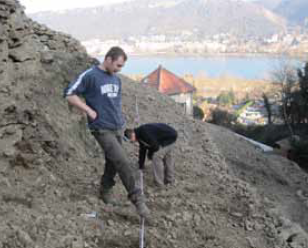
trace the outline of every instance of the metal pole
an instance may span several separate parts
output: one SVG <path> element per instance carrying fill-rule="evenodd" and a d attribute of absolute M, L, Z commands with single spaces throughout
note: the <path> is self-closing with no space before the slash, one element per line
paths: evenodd
<path fill-rule="evenodd" d="M 144 234 L 145 232 L 144 217 L 141 217 L 140 223 L 141 227 L 140 229 L 139 240 L 140 248 L 144 248 Z M 141 192 L 142 196 L 144 194 L 143 189 L 143 172 L 140 168 L 139 173 L 140 171 L 140 180 Z"/>
<path fill-rule="evenodd" d="M 145 221 L 144 217 L 141 217 L 140 219 L 140 223 L 139 240 L 139 248 L 144 248 L 144 241 L 145 225 Z M 139 127 L 140 121 L 139 111 L 138 104 L 138 99 L 136 95 L 135 102 L 135 109 L 136 113 L 135 122 Z M 143 179 L 143 172 L 141 168 L 140 168 L 139 172 L 140 178 L 140 185 L 142 197 L 144 195 L 143 184 L 144 186 Z"/>

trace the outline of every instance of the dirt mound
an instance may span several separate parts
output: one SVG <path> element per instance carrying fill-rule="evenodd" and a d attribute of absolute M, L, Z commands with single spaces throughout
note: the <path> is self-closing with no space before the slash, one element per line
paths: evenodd
<path fill-rule="evenodd" d="M 79 43 L 68 36 L 54 32 L 28 19 L 16 1 L 0 0 L 1 39 L 0 102 L 0 186 L 0 248 L 35 247 L 57 248 L 108 247 L 138 247 L 138 236 L 139 220 L 133 208 L 126 199 L 125 190 L 120 182 L 116 187 L 116 195 L 123 202 L 123 206 L 110 208 L 97 199 L 98 180 L 103 171 L 104 157 L 86 128 L 85 119 L 69 107 L 62 96 L 63 89 L 75 76 L 93 63 Z M 146 247 L 152 248 L 173 247 L 206 247 L 241 248 L 260 247 L 264 248 L 307 247 L 307 229 L 305 211 L 307 179 L 296 166 L 288 161 L 263 155 L 251 145 L 239 139 L 223 129 L 186 118 L 181 108 L 170 99 L 124 77 L 123 108 L 129 126 L 134 125 L 136 96 L 142 122 L 163 122 L 171 124 L 179 131 L 179 137 L 175 153 L 177 186 L 158 191 L 154 190 L 150 163 L 145 168 L 145 191 L 152 214 L 146 225 Z M 135 149 L 131 144 L 124 144 L 131 156 L 132 164 L 136 164 Z"/>

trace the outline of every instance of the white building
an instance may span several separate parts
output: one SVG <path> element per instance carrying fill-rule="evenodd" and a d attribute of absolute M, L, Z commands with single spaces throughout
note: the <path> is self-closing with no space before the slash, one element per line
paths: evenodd
<path fill-rule="evenodd" d="M 142 83 L 146 84 L 157 89 L 160 93 L 166 94 L 179 103 L 183 106 L 184 110 L 187 115 L 193 115 L 193 94 L 197 89 L 173 73 L 160 66 L 158 68 L 143 79 L 142 78 Z"/>

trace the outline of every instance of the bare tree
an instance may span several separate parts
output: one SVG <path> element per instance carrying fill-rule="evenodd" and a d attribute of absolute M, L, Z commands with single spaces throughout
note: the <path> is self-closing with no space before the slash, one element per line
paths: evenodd
<path fill-rule="evenodd" d="M 308 122 L 308 62 L 307 62 L 304 67 L 303 71 L 299 69 L 298 71 L 299 85 L 298 95 L 299 94 L 297 101 L 298 100 L 300 107 L 301 116 L 301 120 L 300 121 L 307 124 Z"/>
<path fill-rule="evenodd" d="M 271 125 L 272 123 L 272 114 L 271 105 L 269 101 L 268 97 L 264 92 L 262 96 L 263 97 L 264 105 L 267 112 L 268 120 L 268 124 Z"/>
<path fill-rule="evenodd" d="M 306 63 L 304 68 L 296 69 L 286 64 L 274 73 L 274 82 L 281 84 L 281 115 L 285 123 L 288 127 L 292 136 L 294 133 L 294 129 L 297 124 L 308 124 L 308 63 Z"/>
<path fill-rule="evenodd" d="M 295 85 L 297 81 L 296 70 L 290 64 L 286 62 L 282 62 L 280 68 L 273 73 L 274 79 L 274 83 L 277 83 L 281 85 L 281 111 L 282 117 L 289 130 L 291 135 L 295 135 L 292 127 L 293 122 L 292 117 L 290 114 L 291 108 L 291 100 L 290 96 L 293 88 Z"/>

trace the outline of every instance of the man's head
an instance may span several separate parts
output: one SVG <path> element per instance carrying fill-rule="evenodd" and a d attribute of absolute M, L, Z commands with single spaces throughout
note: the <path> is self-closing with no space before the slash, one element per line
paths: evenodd
<path fill-rule="evenodd" d="M 124 133 L 125 137 L 131 141 L 131 142 L 135 142 L 137 141 L 136 136 L 134 129 L 126 129 Z"/>
<path fill-rule="evenodd" d="M 127 59 L 127 56 L 123 49 L 119 47 L 113 47 L 106 53 L 105 58 L 103 63 L 105 70 L 112 74 L 119 72 L 124 66 Z"/>

